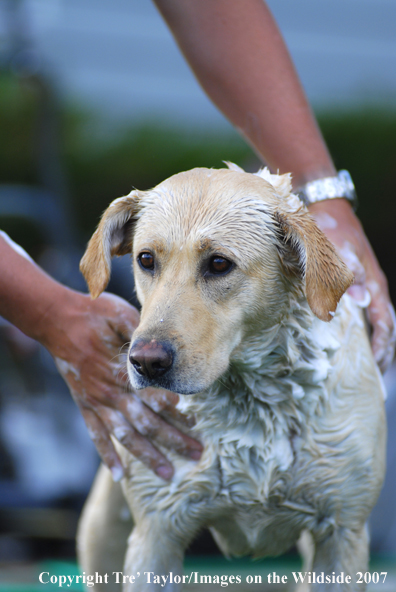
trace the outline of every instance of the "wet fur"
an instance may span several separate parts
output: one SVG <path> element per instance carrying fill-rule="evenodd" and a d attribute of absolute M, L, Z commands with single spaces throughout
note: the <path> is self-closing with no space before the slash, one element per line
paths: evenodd
<path fill-rule="evenodd" d="M 157 574 L 181 573 L 184 550 L 201 529 L 208 526 L 225 555 L 273 555 L 285 552 L 308 530 L 313 538 L 313 570 L 354 574 L 367 569 L 368 539 L 365 524 L 380 490 L 384 472 L 385 431 L 382 383 L 370 349 L 361 312 L 347 295 L 336 305 L 354 278 L 291 190 L 289 177 L 272 175 L 265 170 L 253 176 L 232 165 L 230 170 L 197 169 L 171 177 L 149 192 L 133 192 L 108 207 L 80 265 L 94 298 L 104 290 L 109 278 L 111 257 L 132 249 L 138 297 L 142 304 L 141 323 L 133 336 L 132 345 L 140 339 L 166 340 L 175 349 L 174 367 L 155 385 L 181 393 L 179 408 L 198 419 L 193 432 L 206 446 L 200 462 L 189 461 L 166 451 L 176 470 L 171 483 L 164 482 L 119 446 L 130 476 L 121 483 L 134 523 L 128 542 L 123 573 L 153 571 Z M 79 543 L 82 565 L 87 573 L 102 572 L 101 561 L 113 557 L 117 569 L 129 524 L 116 517 L 99 530 L 97 516 L 113 514 L 117 488 L 103 468 L 82 520 Z M 219 253 L 236 263 L 234 269 L 224 277 L 205 278 L 202 271 L 209 256 Z M 158 264 L 153 275 L 141 270 L 135 261 L 142 250 L 153 252 Z M 118 529 L 121 543 L 108 539 L 111 554 L 94 541 Z M 129 366 L 129 375 L 134 388 L 152 387 Z M 142 581 L 124 588 L 148 590 L 150 586 Z M 345 588 L 325 585 L 326 590 L 336 591 Z M 356 588 L 350 584 L 344 589 L 353 592 Z M 180 587 L 167 584 L 166 591 Z"/>

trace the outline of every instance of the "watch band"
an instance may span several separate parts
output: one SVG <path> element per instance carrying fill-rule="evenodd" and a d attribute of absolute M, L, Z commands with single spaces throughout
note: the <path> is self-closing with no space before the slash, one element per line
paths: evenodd
<path fill-rule="evenodd" d="M 354 185 L 351 177 L 348 171 L 341 169 L 336 177 L 328 177 L 312 181 L 297 189 L 296 193 L 306 206 L 307 205 L 330 199 L 339 198 L 345 198 L 351 202 L 354 209 L 356 211 L 358 202 Z"/>

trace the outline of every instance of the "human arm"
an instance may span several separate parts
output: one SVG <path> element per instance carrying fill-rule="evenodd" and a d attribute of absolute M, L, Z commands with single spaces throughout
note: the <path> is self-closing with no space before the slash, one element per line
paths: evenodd
<path fill-rule="evenodd" d="M 125 377 L 119 363 L 119 355 L 122 347 L 130 338 L 139 321 L 138 311 L 120 298 L 107 294 L 94 301 L 87 295 L 69 289 L 53 280 L 31 260 L 2 232 L 0 238 L 0 314 L 30 337 L 37 340 L 50 351 L 67 383 L 87 425 L 88 429 L 102 459 L 112 471 L 114 479 L 118 480 L 123 474 L 122 466 L 111 439 L 111 433 L 133 454 L 163 478 L 170 478 L 173 473 L 173 466 L 154 445 L 152 441 L 192 458 L 198 458 L 203 446 L 170 425 L 162 417 L 185 421 L 175 407 L 177 395 L 164 391 L 149 389 L 139 392 L 139 396 L 127 391 Z"/>
<path fill-rule="evenodd" d="M 282 173 L 291 172 L 295 189 L 311 180 L 336 175 L 335 168 L 306 98 L 282 37 L 266 4 L 261 0 L 154 0 L 171 29 L 181 49 L 206 93 L 249 142 L 261 158 L 273 169 Z M 360 224 L 348 202 L 342 199 L 324 201 L 309 207 L 324 231 L 334 243 L 354 273 L 356 280 L 351 292 L 356 299 L 363 300 L 366 288 L 371 297 L 368 315 L 373 328 L 372 343 L 375 358 L 383 370 L 393 357 L 395 337 L 395 323 L 386 280 Z"/>

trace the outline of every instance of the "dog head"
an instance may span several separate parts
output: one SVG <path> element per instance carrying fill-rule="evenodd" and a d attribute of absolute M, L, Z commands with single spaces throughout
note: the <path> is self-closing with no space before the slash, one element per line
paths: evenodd
<path fill-rule="evenodd" d="M 81 269 L 87 281 L 92 297 L 96 298 L 107 287 L 112 256 L 132 252 L 137 295 L 142 305 L 141 322 L 133 336 L 129 353 L 128 371 L 133 387 L 157 386 L 185 394 L 203 391 L 226 371 L 233 351 L 239 346 L 246 335 L 261 331 L 277 323 L 286 314 L 291 292 L 305 295 L 312 312 L 323 321 L 330 321 L 341 297 L 354 278 L 306 210 L 290 192 L 290 181 L 287 175 L 281 177 L 264 172 L 261 176 L 246 173 L 236 168 L 232 170 L 195 169 L 171 177 L 153 189 L 145 192 L 133 191 L 128 196 L 115 200 L 105 212 L 81 262 Z"/>

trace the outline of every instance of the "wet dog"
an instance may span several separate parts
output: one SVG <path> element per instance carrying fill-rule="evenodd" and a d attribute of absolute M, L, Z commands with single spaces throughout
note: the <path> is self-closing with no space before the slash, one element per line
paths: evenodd
<path fill-rule="evenodd" d="M 367 570 L 368 550 L 367 519 L 379 493 L 384 473 L 385 426 L 382 382 L 371 352 L 361 309 L 344 293 L 354 278 L 291 189 L 289 175 L 271 175 L 266 169 L 253 176 L 230 164 L 229 170 L 196 169 L 175 175 L 148 192 L 134 191 L 110 204 L 90 242 L 81 265 L 92 296 L 97 298 L 109 281 L 111 256 L 132 253 L 137 294 L 142 306 L 141 321 L 130 343 L 128 366 L 129 379 L 134 389 L 155 386 L 180 393 L 179 409 L 197 418 L 193 433 L 206 447 L 199 463 L 167 453 L 176 467 L 172 482 L 163 481 L 120 447 L 120 453 L 130 470 L 121 485 L 133 519 L 133 528 L 128 540 L 123 573 L 152 572 L 158 575 L 181 574 L 184 550 L 201 529 L 208 526 L 222 551 L 228 556 L 252 555 L 256 557 L 285 553 L 308 530 L 314 544 L 311 571 L 349 575 L 352 583 L 323 585 L 325 590 L 361 590 L 356 574 Z M 104 468 L 91 496 L 79 534 L 83 567 L 88 573 L 117 570 L 125 552 L 118 548 L 126 538 L 119 515 L 121 494 Z M 124 590 L 148 590 L 159 586 L 137 578 L 134 584 L 124 583 Z M 168 579 L 164 588 L 167 592 L 181 587 Z M 312 590 L 322 590 L 321 584 L 312 584 Z"/>

